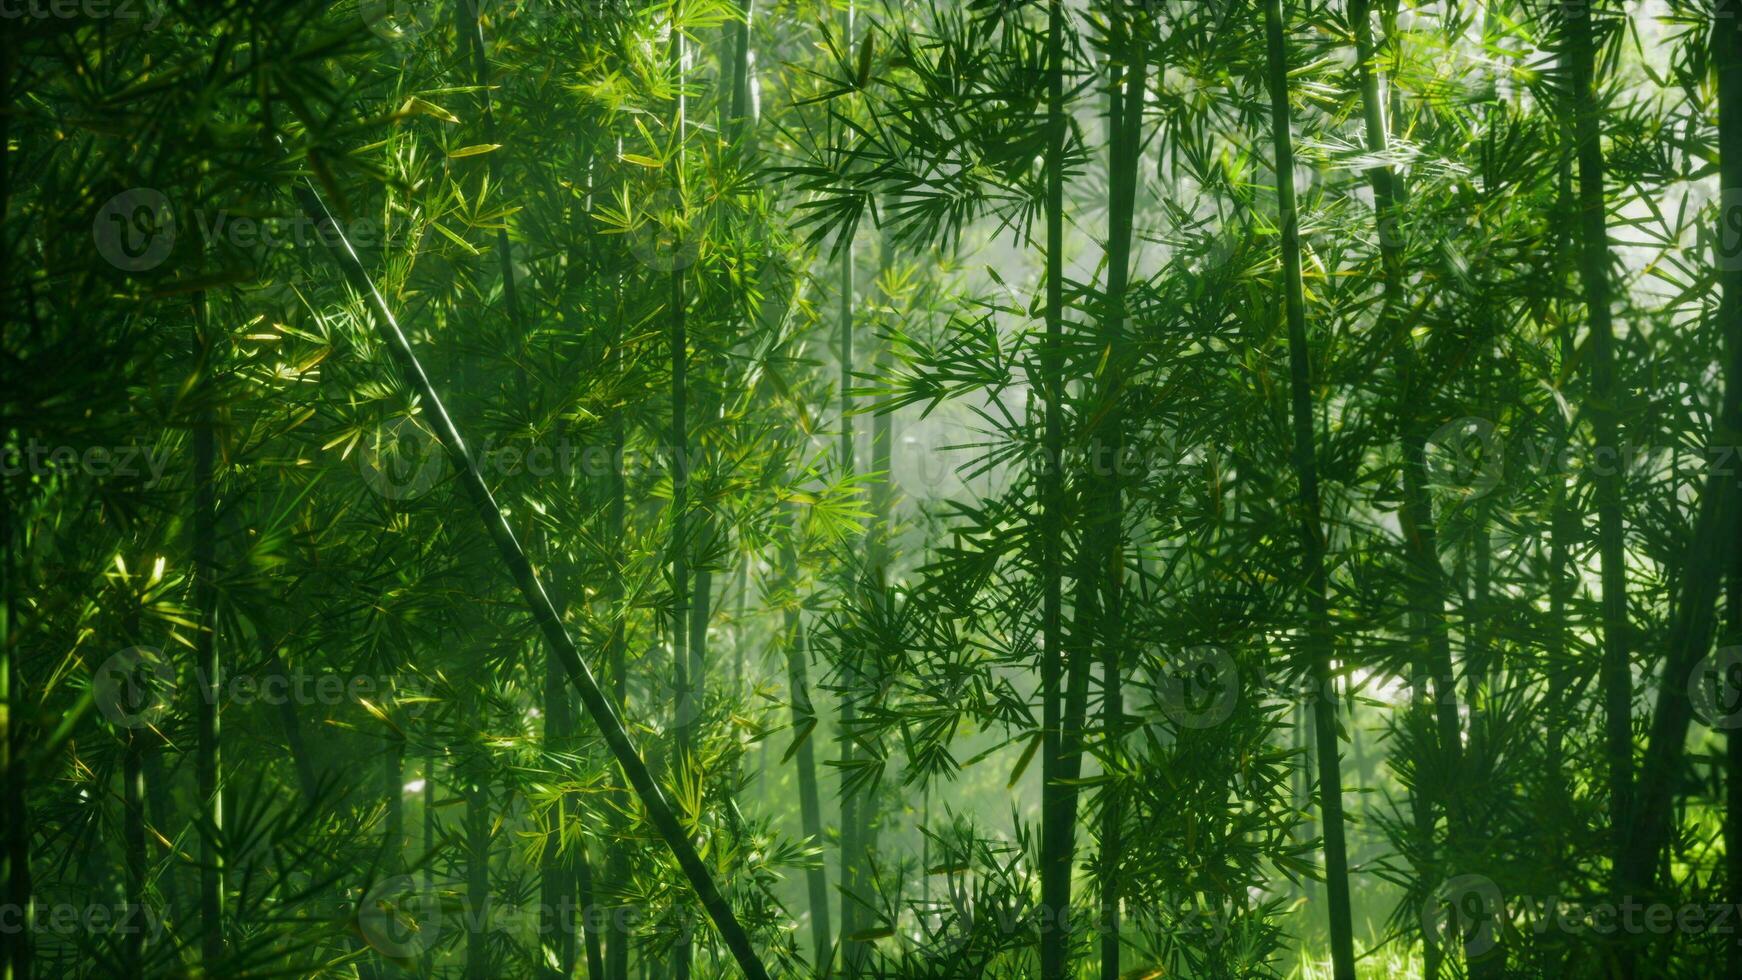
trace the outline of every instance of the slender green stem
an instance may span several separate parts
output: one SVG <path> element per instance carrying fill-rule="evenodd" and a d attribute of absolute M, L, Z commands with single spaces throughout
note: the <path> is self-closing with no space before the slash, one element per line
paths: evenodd
<path fill-rule="evenodd" d="M 1043 456 L 1039 479 L 1041 542 L 1042 630 L 1041 673 L 1043 711 L 1042 802 L 1042 921 L 1051 925 L 1040 934 L 1042 980 L 1062 980 L 1066 976 L 1068 944 L 1060 913 L 1070 907 L 1074 814 L 1065 809 L 1066 788 L 1059 783 L 1063 772 L 1062 707 L 1063 644 L 1061 626 L 1062 586 L 1062 508 L 1061 493 L 1063 444 L 1060 397 L 1062 388 L 1063 256 L 1063 176 L 1065 144 L 1064 53 L 1064 0 L 1049 0 L 1047 36 L 1048 88 L 1046 174 L 1046 323 L 1038 377 L 1030 381 L 1044 402 Z"/>
<path fill-rule="evenodd" d="M 1618 451 L 1618 410 L 1606 206 L 1593 31 L 1589 0 L 1562 0 L 1577 157 L 1581 245 L 1581 276 L 1589 328 L 1590 403 L 1587 409 L 1598 449 Z M 1601 683 L 1604 704 L 1611 820 L 1615 828 L 1627 825 L 1632 794 L 1632 675 L 1630 667 L 1621 467 L 1601 467 L 1594 477 L 1602 600 L 1603 648 Z M 1617 868 L 1625 845 L 1618 834 L 1615 841 Z"/>
<path fill-rule="evenodd" d="M 194 479 L 193 560 L 195 580 L 194 596 L 199 626 L 194 638 L 198 681 L 201 689 L 196 700 L 197 746 L 196 773 L 199 804 L 204 819 L 210 824 L 202 838 L 199 884 L 202 960 L 210 971 L 223 959 L 224 861 L 219 839 L 224 823 L 220 774 L 220 662 L 217 645 L 215 442 L 215 423 L 211 392 L 213 338 L 209 334 L 206 295 L 202 292 L 195 297 L 196 334 L 203 385 L 194 437 Z"/>
<path fill-rule="evenodd" d="M 1332 675 L 1325 552 L 1314 445 L 1311 376 L 1306 334 L 1299 223 L 1294 184 L 1294 157 L 1290 119 L 1287 51 L 1282 0 L 1266 0 L 1267 59 L 1276 177 L 1282 233 L 1282 259 L 1290 364 L 1294 459 L 1298 480 L 1304 572 L 1307 584 L 1309 653 L 1315 696 L 1313 712 L 1334 977 L 1338 980 L 1354 980 L 1355 973 L 1336 713 L 1337 707 Z"/>

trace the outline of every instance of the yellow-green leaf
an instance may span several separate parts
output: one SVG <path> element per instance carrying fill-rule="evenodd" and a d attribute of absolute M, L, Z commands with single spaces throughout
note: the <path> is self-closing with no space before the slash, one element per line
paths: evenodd
<path fill-rule="evenodd" d="M 457 234 L 447 228 L 439 222 L 433 222 L 429 223 L 441 234 L 472 255 L 476 256 L 482 254 L 477 249 Z"/>
<path fill-rule="evenodd" d="M 416 115 L 427 115 L 442 121 L 456 124 L 460 122 L 459 118 L 447 110 L 433 103 L 417 97 L 412 97 L 399 109 L 399 114 L 403 116 Z"/>
<path fill-rule="evenodd" d="M 458 149 L 448 153 L 448 159 L 457 159 L 487 154 L 500 148 L 502 144 L 476 144 Z"/>

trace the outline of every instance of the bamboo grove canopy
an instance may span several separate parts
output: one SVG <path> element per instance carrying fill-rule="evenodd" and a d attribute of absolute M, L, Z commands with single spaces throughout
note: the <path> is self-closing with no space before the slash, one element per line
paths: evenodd
<path fill-rule="evenodd" d="M 0 977 L 1021 978 L 1742 977 L 1742 0 L 119 0 L 17 0 L 0 20 Z"/>

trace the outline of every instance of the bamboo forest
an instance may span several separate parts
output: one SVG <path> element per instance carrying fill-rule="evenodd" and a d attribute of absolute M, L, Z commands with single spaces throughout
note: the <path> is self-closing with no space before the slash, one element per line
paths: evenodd
<path fill-rule="evenodd" d="M 0 980 L 40 978 L 996 978 L 1000 980 L 1742 978 L 1742 0 L 0 0 Z"/>

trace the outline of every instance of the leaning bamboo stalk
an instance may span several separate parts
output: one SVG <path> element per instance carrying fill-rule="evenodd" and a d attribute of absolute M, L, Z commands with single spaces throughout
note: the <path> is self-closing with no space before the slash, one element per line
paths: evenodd
<path fill-rule="evenodd" d="M 408 385 L 421 397 L 436 435 L 453 460 L 461 480 L 499 554 L 578 693 L 584 706 L 640 800 L 651 824 L 669 848 L 740 967 L 753 980 L 764 980 L 769 976 L 750 940 L 623 726 L 614 706 L 605 696 L 565 628 L 547 592 L 502 513 L 477 464 L 384 298 L 375 288 L 359 258 L 311 184 L 295 188 L 306 217 L 326 233 L 322 236 L 348 283 L 362 296 L 381 336 Z"/>

